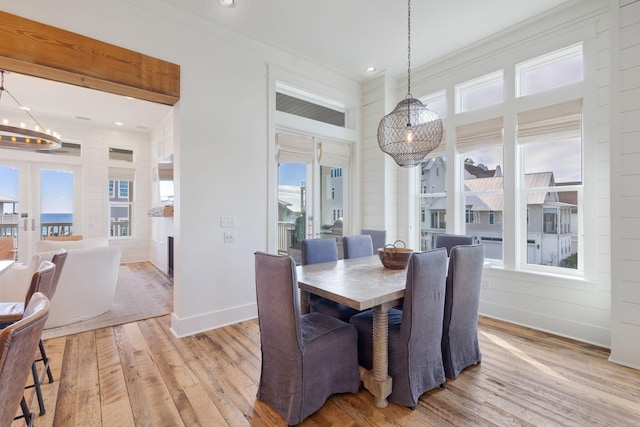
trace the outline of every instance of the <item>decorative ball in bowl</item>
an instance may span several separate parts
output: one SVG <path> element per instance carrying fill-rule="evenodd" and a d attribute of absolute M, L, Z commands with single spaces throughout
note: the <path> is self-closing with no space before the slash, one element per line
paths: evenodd
<path fill-rule="evenodd" d="M 404 246 L 404 241 L 397 240 L 394 244 L 388 244 L 383 248 L 378 248 L 378 254 L 382 263 L 386 268 L 395 269 L 404 269 L 406 268 L 410 257 L 414 250 L 403 247 L 398 247 L 397 243 L 401 242 Z"/>

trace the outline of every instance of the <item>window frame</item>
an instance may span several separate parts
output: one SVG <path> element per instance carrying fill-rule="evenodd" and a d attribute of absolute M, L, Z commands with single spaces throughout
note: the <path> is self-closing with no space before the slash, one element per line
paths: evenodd
<path fill-rule="evenodd" d="M 528 189 L 521 188 L 524 174 L 522 155 L 517 140 L 517 113 L 581 98 L 583 103 L 582 116 L 583 123 L 587 123 L 591 114 L 595 114 L 596 90 L 594 81 L 587 78 L 594 66 L 595 45 L 584 40 L 577 43 L 583 47 L 583 80 L 526 96 L 516 96 L 515 65 L 528 61 L 522 58 L 523 54 L 515 55 L 505 67 L 504 103 L 482 109 L 460 112 L 458 105 L 452 105 L 453 115 L 442 122 L 450 133 L 457 126 L 484 120 L 497 114 L 504 117 L 504 142 L 505 148 L 503 170 L 505 178 L 511 181 L 504 189 L 505 207 L 499 216 L 495 213 L 494 222 L 501 222 L 503 229 L 503 261 L 488 259 L 492 265 L 515 272 L 541 274 L 585 280 L 598 273 L 595 262 L 596 251 L 585 252 L 585 241 L 596 241 L 595 232 L 585 233 L 585 223 L 594 225 L 599 215 L 594 212 L 585 213 L 583 200 L 587 188 L 594 188 L 597 171 L 594 153 L 597 135 L 595 125 L 584 125 L 581 139 L 582 155 L 582 183 L 577 186 L 553 186 L 548 191 L 562 192 L 574 190 L 578 193 L 577 247 L 579 265 L 577 269 L 531 264 L 527 264 L 527 226 L 529 222 L 529 210 L 526 203 L 526 193 Z M 445 172 L 449 190 L 446 194 L 439 195 L 421 192 L 421 173 L 415 174 L 418 213 L 421 206 L 421 199 L 425 197 L 446 196 L 447 215 L 455 220 L 448 221 L 446 233 L 465 233 L 465 197 L 463 172 L 460 159 L 464 155 L 459 153 L 456 146 L 455 136 L 449 135 L 443 143 L 447 145 L 446 154 L 437 154 L 451 159 Z M 455 103 L 459 98 L 458 83 L 450 81 L 442 86 L 447 87 L 447 97 Z M 548 50 L 549 55 L 576 44 L 576 40 Z M 529 57 L 536 58 L 545 56 L 538 51 Z M 422 231 L 417 220 L 418 232 Z"/>

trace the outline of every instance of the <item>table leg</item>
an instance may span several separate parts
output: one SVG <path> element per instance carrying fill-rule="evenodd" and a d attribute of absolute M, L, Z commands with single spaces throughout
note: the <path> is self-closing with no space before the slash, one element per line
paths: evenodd
<path fill-rule="evenodd" d="M 306 314 L 310 312 L 309 301 L 309 292 L 301 289 L 299 289 L 300 305 L 300 313 L 302 314 Z"/>
<path fill-rule="evenodd" d="M 391 303 L 373 307 L 373 369 L 365 373 L 363 377 L 364 386 L 374 395 L 376 407 L 383 408 L 387 406 L 387 396 L 392 392 L 392 379 L 388 374 L 388 310 L 392 307 Z"/>

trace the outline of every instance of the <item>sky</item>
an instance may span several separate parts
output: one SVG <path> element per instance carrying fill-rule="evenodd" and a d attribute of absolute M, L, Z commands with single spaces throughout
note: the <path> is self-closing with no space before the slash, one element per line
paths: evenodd
<path fill-rule="evenodd" d="M 306 165 L 297 163 L 280 163 L 278 170 L 278 199 L 289 203 L 293 205 L 288 208 L 295 212 L 300 211 L 300 189 L 301 183 L 306 181 Z"/>
<path fill-rule="evenodd" d="M 42 213 L 71 213 L 73 204 L 73 172 L 41 169 L 41 190 L 40 209 Z M 15 167 L 4 166 L 0 166 L 0 193 L 19 200 L 19 190 L 18 185 L 19 169 Z M 26 205 L 24 202 L 18 205 L 18 210 L 24 211 Z M 12 207 L 9 205 L 4 208 L 5 213 L 11 212 Z M 33 194 L 29 190 L 28 194 Z"/>

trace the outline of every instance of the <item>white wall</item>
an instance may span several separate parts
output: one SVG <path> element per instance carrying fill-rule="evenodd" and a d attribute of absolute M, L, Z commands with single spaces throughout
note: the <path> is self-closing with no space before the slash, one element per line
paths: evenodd
<path fill-rule="evenodd" d="M 612 51 L 611 132 L 611 167 L 612 183 L 611 187 L 612 247 L 612 349 L 610 360 L 640 369 L 640 293 L 640 251 L 638 247 L 640 240 L 640 146 L 638 142 L 640 138 L 640 0 L 611 0 L 612 13 L 611 38 Z"/>
<path fill-rule="evenodd" d="M 54 3 L 44 0 L 25 2 L 0 1 L 0 7 L 9 12 L 172 62 L 181 65 L 181 98 L 175 108 L 174 143 L 176 186 L 174 227 L 176 255 L 175 259 L 173 331 L 180 336 L 256 317 L 253 252 L 267 249 L 267 155 L 269 136 L 267 64 L 274 64 L 338 90 L 348 87 L 357 87 L 357 83 L 290 54 L 235 36 L 228 30 L 215 26 L 200 16 L 188 15 L 172 8 L 168 3 L 149 0 L 83 1 L 60 0 Z M 235 216 L 237 244 L 224 244 L 219 222 L 220 216 Z"/>

